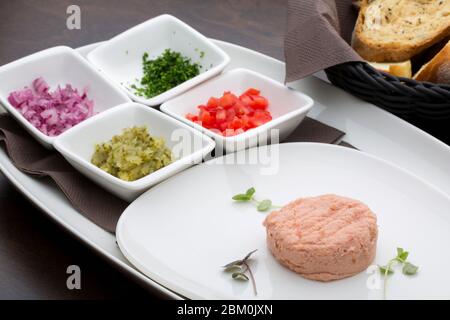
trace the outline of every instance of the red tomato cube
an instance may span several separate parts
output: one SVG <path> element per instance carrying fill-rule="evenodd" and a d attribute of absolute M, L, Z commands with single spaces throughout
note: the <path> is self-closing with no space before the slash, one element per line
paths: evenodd
<path fill-rule="evenodd" d="M 268 104 L 268 103 L 267 99 L 261 96 L 255 96 L 253 97 L 254 107 L 256 109 L 263 109 L 267 108 Z"/>
<path fill-rule="evenodd" d="M 201 125 L 215 133 L 228 137 L 243 133 L 247 130 L 257 127 L 271 120 L 272 116 L 268 110 L 269 102 L 266 98 L 260 95 L 260 91 L 254 88 L 250 88 L 238 97 L 227 90 L 220 98 L 213 97 L 209 98 L 206 105 L 198 105 L 199 110 L 198 115 L 189 113 L 185 115 L 187 119 Z"/>
<path fill-rule="evenodd" d="M 246 90 L 244 94 L 252 96 L 254 95 L 258 95 L 260 94 L 260 90 L 253 88 L 248 88 L 250 89 Z"/>
<path fill-rule="evenodd" d="M 218 123 L 223 122 L 226 120 L 227 116 L 227 112 L 224 110 L 218 110 L 216 113 L 216 120 Z"/>

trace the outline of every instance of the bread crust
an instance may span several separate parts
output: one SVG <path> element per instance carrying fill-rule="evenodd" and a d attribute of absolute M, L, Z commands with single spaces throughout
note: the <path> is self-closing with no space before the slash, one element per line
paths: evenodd
<path fill-rule="evenodd" d="M 414 75 L 414 79 L 420 81 L 426 81 L 441 84 L 450 84 L 450 41 L 448 41 L 446 45 L 442 48 L 440 52 L 433 57 L 429 62 L 422 66 L 420 70 Z"/>
<path fill-rule="evenodd" d="M 378 70 L 379 70 L 390 73 L 392 75 L 399 77 L 411 78 L 412 76 L 412 65 L 410 60 L 409 60 L 402 62 L 398 62 L 380 63 L 368 62 L 371 66 Z"/>
<path fill-rule="evenodd" d="M 392 39 L 378 39 L 373 35 L 387 25 L 389 26 L 389 17 L 367 17 L 368 9 L 371 6 L 377 6 L 385 0 L 363 0 L 354 31 L 352 41 L 352 46 L 359 55 L 366 60 L 376 62 L 398 62 L 407 60 L 440 41 L 450 36 L 450 16 L 446 15 L 447 9 L 450 4 L 450 0 L 443 0 L 441 23 L 438 28 L 430 31 L 426 37 L 418 37 L 416 29 L 405 30 L 405 34 L 392 34 Z M 376 30 L 367 30 L 365 27 L 366 19 L 375 19 L 377 22 L 382 21 L 383 25 Z M 424 21 L 422 28 L 426 28 L 429 23 Z M 368 13 L 376 12 L 375 9 Z M 422 4 L 425 6 L 430 4 Z"/>

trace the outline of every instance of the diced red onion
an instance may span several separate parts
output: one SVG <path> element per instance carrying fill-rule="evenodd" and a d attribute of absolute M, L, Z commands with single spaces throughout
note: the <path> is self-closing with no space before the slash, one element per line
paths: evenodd
<path fill-rule="evenodd" d="M 39 77 L 32 82 L 32 88 L 26 87 L 22 90 L 11 92 L 7 100 L 35 127 L 48 136 L 56 136 L 88 118 L 94 114 L 94 102 L 87 97 L 87 91 L 85 88 L 81 94 L 68 83 L 64 88 L 59 87 L 53 92 L 49 92 L 49 86 L 43 78 Z"/>

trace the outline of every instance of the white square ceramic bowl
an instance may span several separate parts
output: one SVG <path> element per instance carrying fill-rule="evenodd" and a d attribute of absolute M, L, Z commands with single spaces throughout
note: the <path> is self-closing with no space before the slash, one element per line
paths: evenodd
<path fill-rule="evenodd" d="M 154 185 L 183 170 L 194 164 L 198 163 L 213 150 L 215 145 L 212 139 L 198 131 L 158 111 L 143 105 L 131 102 L 123 104 L 87 120 L 58 136 L 53 145 L 64 157 L 68 162 L 83 174 L 90 179 L 119 197 L 127 201 L 131 201 Z M 135 126 L 142 126 L 146 125 L 152 136 L 165 138 L 166 146 L 172 150 L 175 160 L 170 164 L 142 178 L 131 182 L 122 180 L 102 170 L 94 165 L 90 161 L 95 149 L 96 144 L 109 141 L 113 136 L 122 133 L 123 129 Z"/>
<path fill-rule="evenodd" d="M 309 96 L 294 90 L 288 88 L 282 84 L 256 72 L 240 68 L 226 72 L 161 105 L 161 110 L 166 113 L 200 130 L 215 139 L 217 150 L 223 149 L 228 153 L 266 143 L 272 129 L 277 129 L 280 141 L 284 139 L 299 125 L 313 105 L 313 101 Z M 239 95 L 251 87 L 260 90 L 262 96 L 266 97 L 269 101 L 269 109 L 274 119 L 256 128 L 251 129 L 241 134 L 229 137 L 225 137 L 209 130 L 185 118 L 187 113 L 198 114 L 197 106 L 207 103 L 208 99 L 212 96 L 219 97 L 226 91 L 230 91 L 235 94 Z"/>
<path fill-rule="evenodd" d="M 48 148 L 51 148 L 55 138 L 46 135 L 32 125 L 29 121 L 24 118 L 20 112 L 9 103 L 8 98 L 10 93 L 17 90 L 21 90 L 25 87 L 31 87 L 34 79 L 41 77 L 49 84 L 50 90 L 54 90 L 59 84 L 63 88 L 66 84 L 70 84 L 75 88 L 81 91 L 86 88 L 87 90 L 88 98 L 94 101 L 94 112 L 102 112 L 119 104 L 131 101 L 127 95 L 123 93 L 120 87 L 108 81 L 104 76 L 100 74 L 79 54 L 74 50 L 68 47 L 62 46 L 58 46 L 38 52 L 0 67 L 0 101 L 9 113 L 43 145 Z"/>
<path fill-rule="evenodd" d="M 230 59 L 228 55 L 211 41 L 188 25 L 173 16 L 165 14 L 151 19 L 120 34 L 101 45 L 88 54 L 87 59 L 110 79 L 123 87 L 133 100 L 151 106 L 156 106 L 206 80 L 221 72 L 228 63 Z M 166 48 L 179 52 L 184 56 L 189 57 L 191 61 L 199 63 L 202 67 L 199 75 L 157 96 L 148 99 L 135 94 L 130 85 L 138 84 L 143 75 L 142 66 L 142 55 L 147 52 L 150 58 L 155 58 L 163 53 Z"/>

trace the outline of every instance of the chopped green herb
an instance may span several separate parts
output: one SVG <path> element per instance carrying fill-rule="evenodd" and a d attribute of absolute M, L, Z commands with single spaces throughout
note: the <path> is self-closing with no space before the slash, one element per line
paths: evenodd
<path fill-rule="evenodd" d="M 149 58 L 149 54 L 144 52 L 143 59 L 143 72 L 144 76 L 140 80 L 140 86 L 134 84 L 130 87 L 134 89 L 136 94 L 147 98 L 151 98 L 171 89 L 176 86 L 196 76 L 200 73 L 200 65 L 181 55 L 181 53 L 166 49 L 162 55 L 153 60 Z"/>

